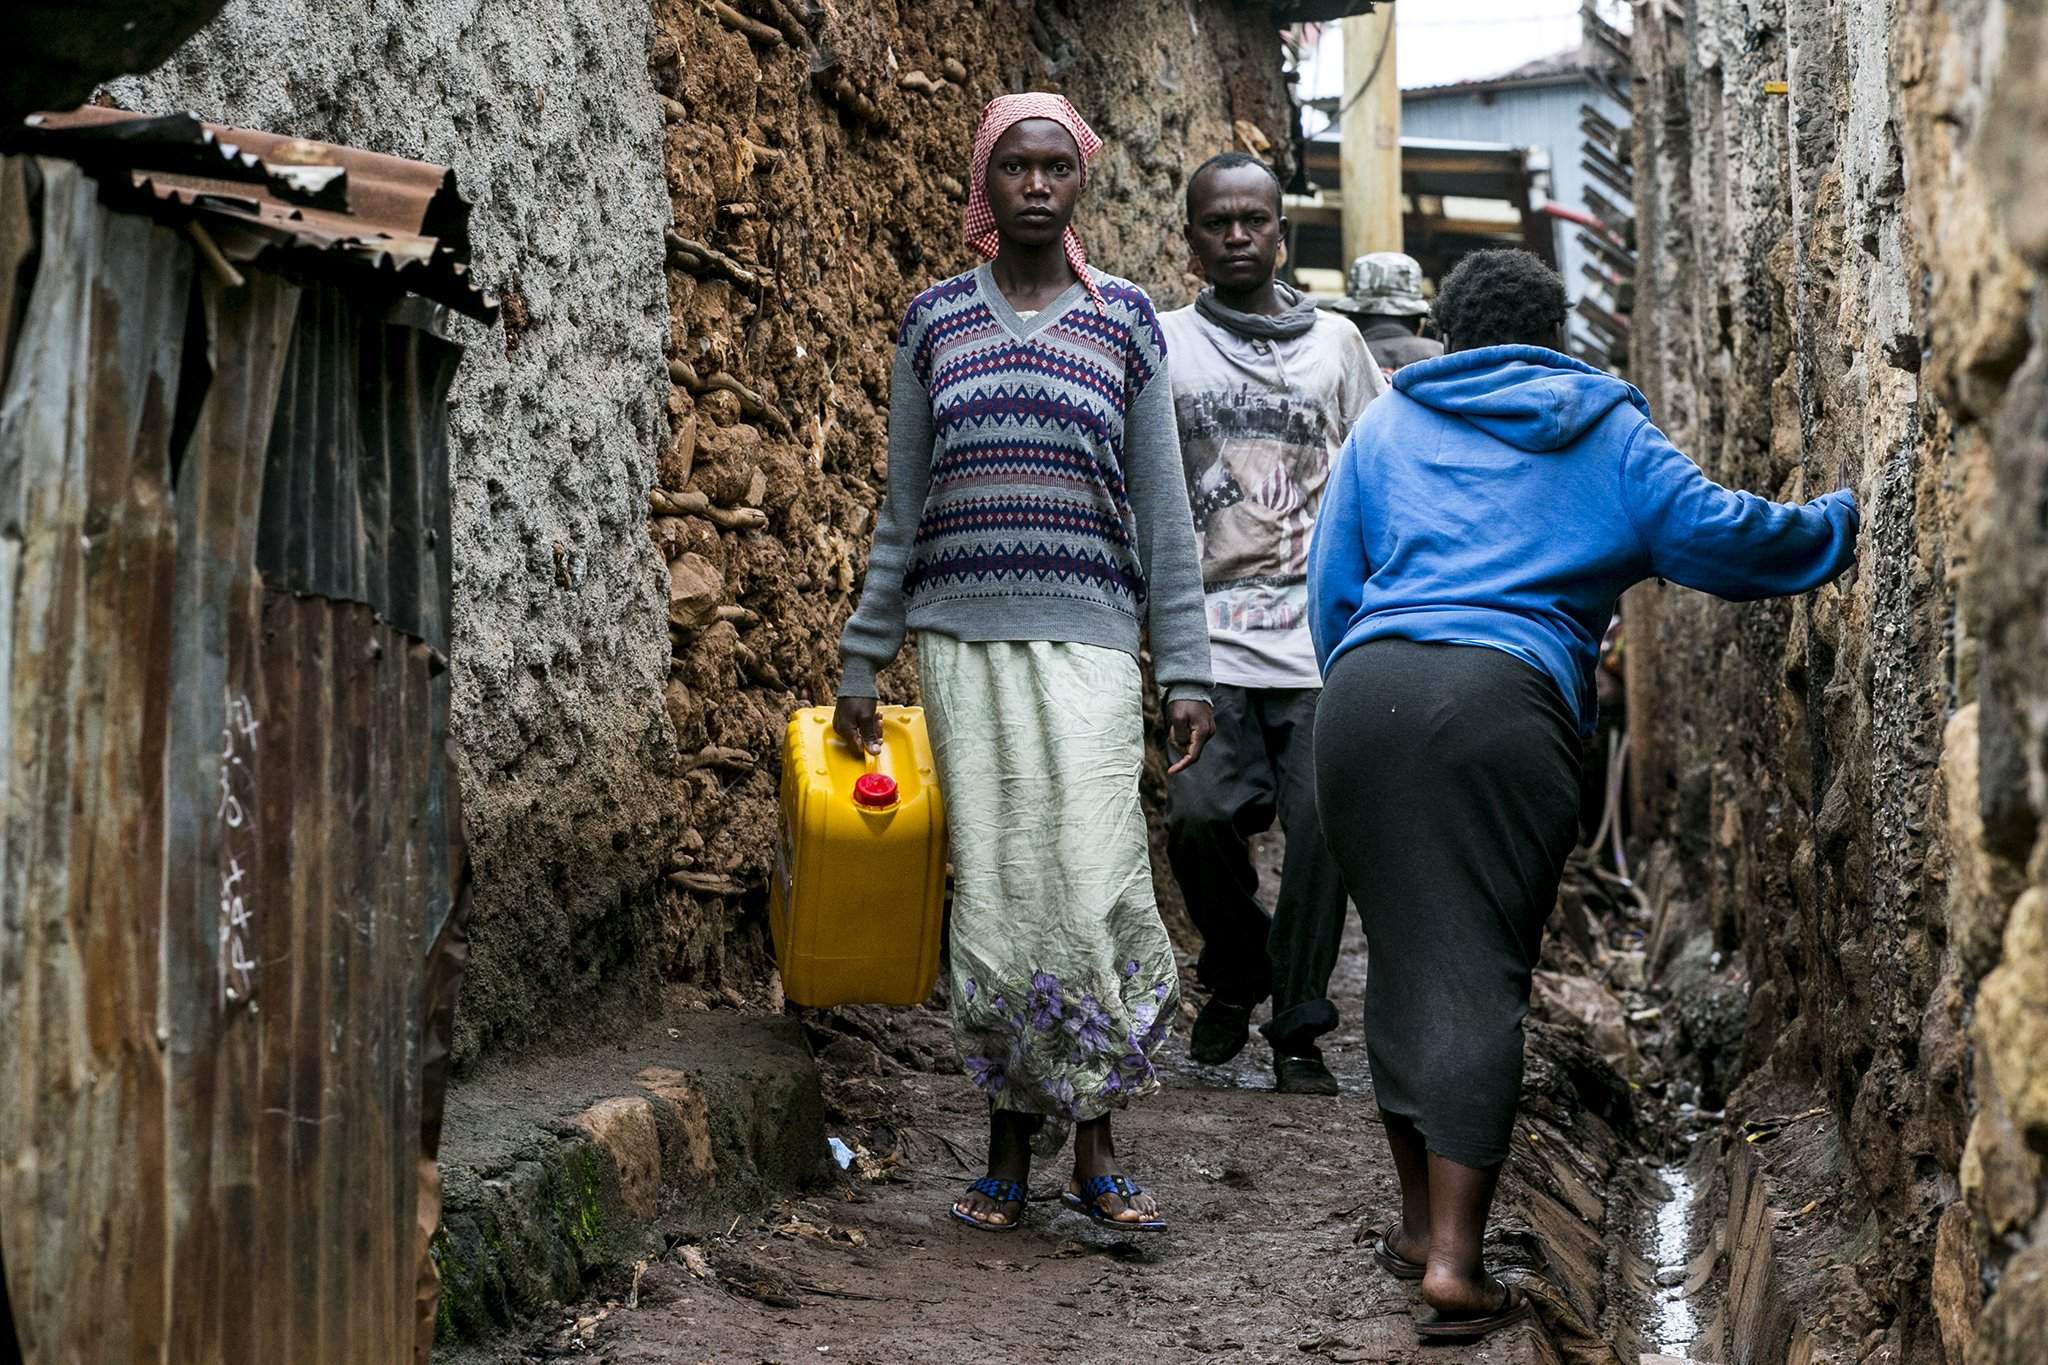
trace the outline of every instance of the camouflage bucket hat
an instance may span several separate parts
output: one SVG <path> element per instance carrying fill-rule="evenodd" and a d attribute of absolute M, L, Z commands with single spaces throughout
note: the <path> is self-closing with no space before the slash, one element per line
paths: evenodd
<path fill-rule="evenodd" d="M 1429 306 L 1422 294 L 1423 274 L 1420 265 L 1412 257 L 1396 252 L 1377 252 L 1358 257 L 1348 270 L 1346 298 L 1334 305 L 1343 311 L 1371 315 L 1416 316 L 1429 313 Z"/>

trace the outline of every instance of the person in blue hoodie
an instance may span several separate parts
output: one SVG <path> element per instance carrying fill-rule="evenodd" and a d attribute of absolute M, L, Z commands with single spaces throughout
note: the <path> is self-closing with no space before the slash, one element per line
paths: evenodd
<path fill-rule="evenodd" d="M 1794 506 L 1719 487 L 1662 434 L 1636 388 L 1561 353 L 1567 305 L 1561 278 L 1526 251 L 1486 251 L 1466 257 L 1441 284 L 1436 309 L 1448 353 L 1404 367 L 1356 426 L 1332 471 L 1310 550 L 1309 621 L 1324 680 L 1314 744 L 1322 825 L 1360 910 L 1369 945 L 1365 1022 L 1372 1079 L 1402 1190 L 1402 1214 L 1374 1247 L 1381 1267 L 1420 1286 L 1436 1316 L 1417 1325 L 1423 1337 L 1473 1338 L 1526 1315 L 1526 1298 L 1484 1271 L 1484 1228 L 1516 1113 L 1532 970 L 1577 830 L 1581 737 L 1594 728 L 1598 645 L 1624 589 L 1653 576 L 1738 601 L 1812 591 L 1852 565 L 1860 516 L 1847 489 Z"/>

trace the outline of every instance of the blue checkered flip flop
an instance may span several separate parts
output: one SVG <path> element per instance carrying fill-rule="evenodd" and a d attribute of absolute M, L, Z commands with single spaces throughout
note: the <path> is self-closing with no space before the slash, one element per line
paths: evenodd
<path fill-rule="evenodd" d="M 1070 1189 L 1063 1193 L 1063 1200 L 1070 1209 L 1083 1214 L 1098 1224 L 1121 1231 L 1164 1231 L 1168 1225 L 1163 1219 L 1129 1220 L 1116 1218 L 1101 1207 L 1100 1200 L 1107 1195 L 1118 1195 L 1129 1204 L 1143 1189 L 1121 1175 L 1092 1177 L 1083 1184 L 1080 1192 Z"/>
<path fill-rule="evenodd" d="M 998 1203 L 1016 1205 L 1016 1211 L 1006 1223 L 993 1223 L 974 1218 L 963 1212 L 956 1206 L 949 1210 L 955 1220 L 979 1231 L 994 1233 L 1005 1233 L 1014 1231 L 1020 1226 L 1025 1209 L 1028 1191 L 1024 1183 L 989 1177 L 985 1177 L 970 1184 L 969 1193 L 982 1195 Z"/>

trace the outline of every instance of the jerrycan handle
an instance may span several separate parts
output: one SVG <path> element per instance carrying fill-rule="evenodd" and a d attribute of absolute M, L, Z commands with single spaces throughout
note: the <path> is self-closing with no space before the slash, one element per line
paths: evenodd
<path fill-rule="evenodd" d="M 881 813 L 894 809 L 899 800 L 899 790 L 894 778 L 878 770 L 880 755 L 863 747 L 866 772 L 854 783 L 853 800 L 856 807 L 868 812 Z"/>

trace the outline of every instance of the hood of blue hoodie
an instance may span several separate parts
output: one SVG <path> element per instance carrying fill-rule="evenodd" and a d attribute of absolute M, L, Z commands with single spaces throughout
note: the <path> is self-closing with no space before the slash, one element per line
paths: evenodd
<path fill-rule="evenodd" d="M 1460 351 L 1407 365 L 1393 375 L 1393 389 L 1430 408 L 1459 417 L 1514 448 L 1531 452 L 1557 451 L 1571 445 L 1621 403 L 1627 402 L 1648 417 L 1647 399 L 1633 386 L 1564 354 L 1541 347 L 1514 345 Z"/>

